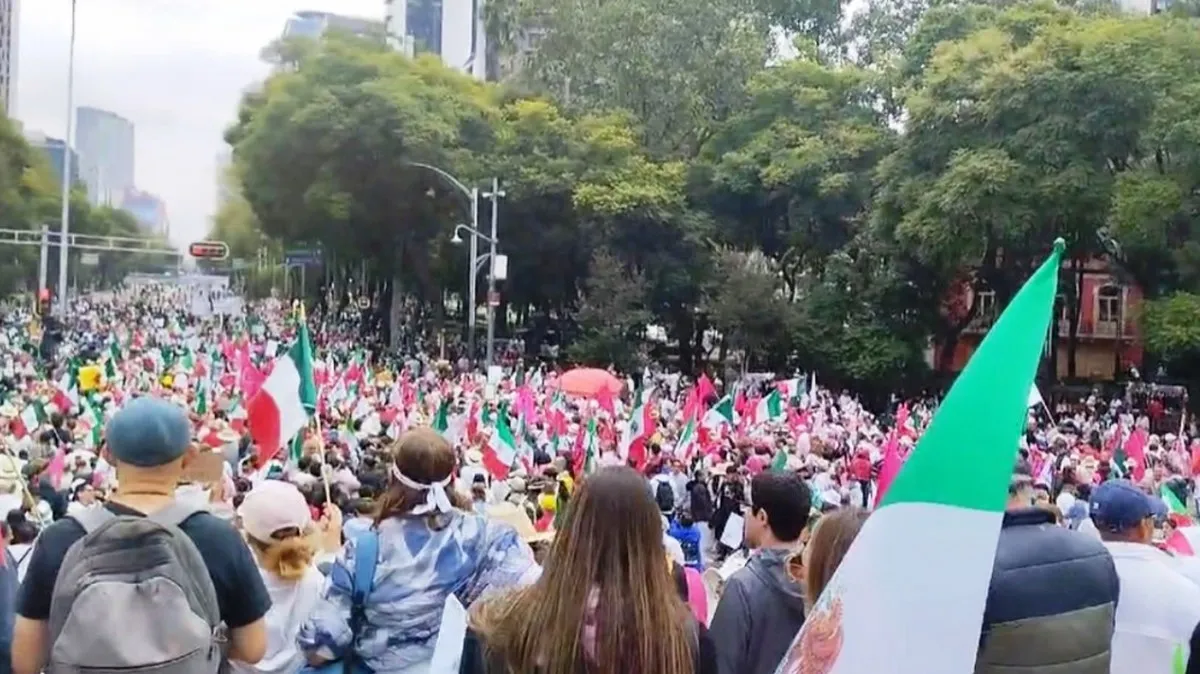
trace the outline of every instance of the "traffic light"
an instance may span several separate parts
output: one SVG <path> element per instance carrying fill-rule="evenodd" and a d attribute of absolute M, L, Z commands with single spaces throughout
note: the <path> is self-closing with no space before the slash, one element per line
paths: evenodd
<path fill-rule="evenodd" d="M 191 257 L 196 259 L 217 260 L 223 260 L 229 257 L 229 248 L 226 243 L 219 241 L 203 241 L 190 244 L 188 252 Z"/>

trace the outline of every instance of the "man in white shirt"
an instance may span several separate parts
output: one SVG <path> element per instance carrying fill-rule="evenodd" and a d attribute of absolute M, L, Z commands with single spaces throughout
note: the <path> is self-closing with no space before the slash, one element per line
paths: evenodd
<path fill-rule="evenodd" d="M 1183 662 L 1187 660 L 1190 638 L 1200 621 L 1200 588 L 1177 571 L 1169 555 L 1151 544 L 1157 505 L 1151 497 L 1126 480 L 1111 480 L 1093 490 L 1090 505 L 1090 516 L 1115 563 L 1120 583 L 1120 591 L 1112 643 L 1111 674 L 1143 674 L 1151 672 L 1171 672 L 1178 653 Z"/>

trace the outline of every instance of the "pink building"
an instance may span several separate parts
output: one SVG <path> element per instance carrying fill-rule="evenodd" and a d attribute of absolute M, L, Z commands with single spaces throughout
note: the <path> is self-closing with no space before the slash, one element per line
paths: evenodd
<path fill-rule="evenodd" d="M 1143 295 L 1137 285 L 1126 285 L 1114 274 L 1106 260 L 1094 259 L 1084 264 L 1080 287 L 1082 300 L 1079 311 L 1075 360 L 1075 376 L 1081 378 L 1107 380 L 1130 367 L 1142 367 L 1143 347 L 1139 332 L 1138 317 Z M 975 318 L 963 332 L 950 354 L 946 354 L 942 345 L 933 344 L 930 365 L 956 372 L 963 368 L 1000 312 L 995 293 L 988 289 L 976 292 L 979 307 Z M 1068 375 L 1070 320 L 1065 294 L 1060 287 L 1055 309 L 1055 323 L 1057 331 L 1057 374 L 1061 378 Z M 963 316 L 970 309 L 973 291 L 965 280 L 954 295 L 945 301 L 942 309 L 949 315 Z"/>

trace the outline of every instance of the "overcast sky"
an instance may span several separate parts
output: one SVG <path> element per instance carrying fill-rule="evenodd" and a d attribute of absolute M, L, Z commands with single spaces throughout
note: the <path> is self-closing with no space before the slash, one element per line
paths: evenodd
<path fill-rule="evenodd" d="M 281 33 L 288 16 L 300 9 L 325 10 L 358 16 L 383 18 L 384 0 L 78 0 L 75 84 L 75 106 L 95 106 L 113 111 L 135 123 L 136 145 L 135 167 L 137 187 L 159 195 L 166 202 L 173 242 L 179 245 L 204 237 L 215 208 L 218 157 L 226 148 L 221 134 L 232 120 L 242 91 L 265 76 L 268 67 L 257 58 L 262 48 Z M 65 134 L 71 0 L 21 0 L 16 116 L 26 127 L 60 138 Z"/>

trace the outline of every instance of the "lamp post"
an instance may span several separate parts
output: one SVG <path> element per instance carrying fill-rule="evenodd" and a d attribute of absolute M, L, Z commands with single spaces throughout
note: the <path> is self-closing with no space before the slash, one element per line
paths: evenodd
<path fill-rule="evenodd" d="M 468 303 L 467 311 L 468 333 L 468 352 L 471 363 L 475 362 L 475 347 L 476 317 L 475 313 L 476 299 L 476 269 L 475 262 L 478 244 L 477 240 L 473 235 L 470 242 L 471 264 L 468 271 Z M 452 185 L 467 198 L 470 204 L 470 210 L 471 222 L 469 226 L 461 225 L 474 233 L 478 227 L 478 212 L 479 192 L 477 188 L 469 188 L 463 183 L 445 170 L 430 164 L 418 162 L 406 161 L 407 165 L 425 169 L 436 173 Z M 452 242 L 461 243 L 456 226 Z"/>
<path fill-rule="evenodd" d="M 487 349 L 486 365 L 490 368 L 494 361 L 495 309 L 491 304 L 495 291 L 495 268 L 497 257 L 498 236 L 497 232 L 498 218 L 498 199 L 505 196 L 505 192 L 499 188 L 499 178 L 492 178 L 492 191 L 481 194 L 477 188 L 470 188 L 445 170 L 433 165 L 419 162 L 407 161 L 408 165 L 432 171 L 445 179 L 467 197 L 471 206 L 471 223 L 456 225 L 451 239 L 452 243 L 461 243 L 460 229 L 471 233 L 470 248 L 470 262 L 468 270 L 468 350 L 471 361 L 475 361 L 476 301 L 477 276 L 479 265 L 486 259 L 490 259 L 491 268 L 488 275 Z M 490 237 L 479 231 L 478 208 L 480 196 L 491 199 L 492 205 Z M 490 252 L 482 256 L 478 255 L 478 241 L 479 237 L 490 243 Z"/>
<path fill-rule="evenodd" d="M 59 246 L 59 278 L 55 304 L 58 308 L 60 315 L 65 314 L 68 271 L 68 254 L 70 218 L 71 166 L 72 137 L 74 117 L 74 78 L 77 0 L 71 0 L 71 9 L 67 88 L 67 109 L 66 132 L 64 140 L 63 165 L 61 196 L 61 240 Z"/>

